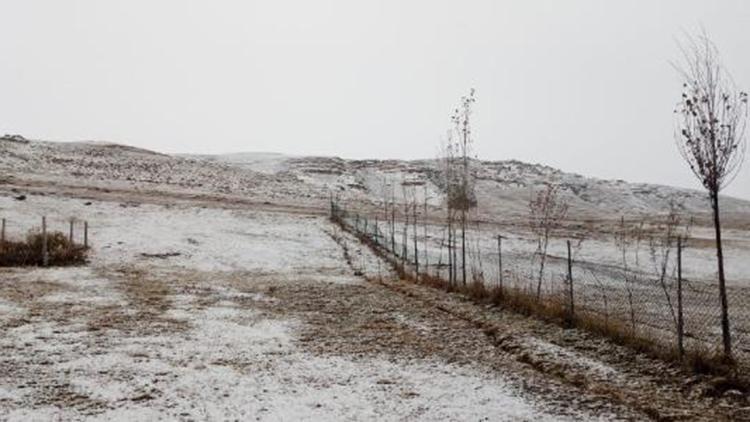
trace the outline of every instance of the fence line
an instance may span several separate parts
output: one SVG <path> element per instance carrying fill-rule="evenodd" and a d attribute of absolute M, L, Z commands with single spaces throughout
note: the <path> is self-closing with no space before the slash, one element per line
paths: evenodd
<path fill-rule="evenodd" d="M 657 346 L 673 351 L 681 357 L 688 353 L 704 356 L 717 353 L 722 346 L 718 289 L 715 283 L 685 278 L 684 241 L 678 237 L 676 256 L 669 256 L 660 277 L 636 267 L 631 268 L 574 258 L 570 239 L 564 240 L 566 256 L 546 255 L 546 269 L 539 273 L 538 254 L 503 250 L 503 235 L 492 235 L 497 239 L 496 246 L 481 245 L 478 239 L 474 247 L 468 240 L 466 268 L 457 268 L 462 264 L 455 259 L 456 240 L 441 225 L 436 236 L 428 237 L 426 225 L 421 240 L 416 229 L 410 234 L 406 222 L 398 236 L 394 235 L 400 230 L 393 214 L 384 231 L 376 224 L 368 224 L 368 218 L 350 212 L 331 202 L 331 217 L 340 224 L 370 241 L 401 264 L 403 270 L 420 280 L 429 277 L 460 285 L 460 271 L 466 270 L 469 280 L 502 295 L 514 292 L 536 297 L 536 283 L 540 282 L 541 302 L 560 306 L 571 320 L 596 319 L 607 330 L 615 327 L 635 337 L 655 342 Z M 731 285 L 728 289 L 734 358 L 740 371 L 750 375 L 750 288 Z M 422 263 L 419 262 L 418 242 L 422 245 Z M 411 240 L 414 246 L 412 253 L 407 246 Z M 415 214 L 411 222 L 417 221 Z"/>
<path fill-rule="evenodd" d="M 23 235 L 16 234 L 15 238 L 29 243 L 33 243 L 31 239 L 37 232 L 41 237 L 41 243 L 34 248 L 42 259 L 37 264 L 45 267 L 50 265 L 50 252 L 49 240 L 50 234 L 48 220 L 47 216 L 42 216 L 40 226 L 35 227 L 25 230 L 19 230 Z M 15 262 L 8 262 L 5 257 L 5 253 L 9 244 L 19 242 L 10 239 L 15 236 L 9 236 L 8 228 L 14 226 L 5 218 L 0 219 L 0 266 L 9 266 L 19 265 Z M 68 234 L 67 239 L 69 243 L 69 247 L 74 249 L 78 246 L 82 246 L 87 250 L 89 246 L 88 237 L 89 230 L 88 221 L 83 220 L 82 236 L 83 240 L 83 244 L 76 244 L 75 239 L 75 235 L 76 219 L 71 218 L 63 220 L 68 222 Z M 58 234 L 64 236 L 63 231 L 59 229 Z M 28 258 L 33 261 L 33 258 Z"/>

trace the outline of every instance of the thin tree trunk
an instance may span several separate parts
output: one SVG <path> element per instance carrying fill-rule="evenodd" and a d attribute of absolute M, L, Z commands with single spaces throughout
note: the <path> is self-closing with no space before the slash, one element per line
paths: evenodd
<path fill-rule="evenodd" d="M 451 210 L 452 209 L 448 208 L 448 282 L 451 286 L 455 280 L 453 278 L 453 266 L 455 263 L 453 260 L 453 219 L 451 215 Z"/>
<path fill-rule="evenodd" d="M 548 243 L 547 239 L 545 236 L 543 247 L 541 248 L 539 278 L 538 276 L 537 295 L 537 300 L 541 299 L 541 288 L 546 260 L 546 254 Z"/>
<path fill-rule="evenodd" d="M 461 240 L 462 244 L 461 246 L 462 260 L 462 283 L 465 287 L 466 283 L 466 211 L 462 209 L 462 214 L 461 219 L 462 217 L 461 226 L 462 236 Z"/>
<path fill-rule="evenodd" d="M 457 233 L 455 225 L 453 227 L 452 240 L 453 244 L 452 248 L 453 258 L 453 280 L 457 285 L 458 270 L 457 239 Z"/>
<path fill-rule="evenodd" d="M 728 310 L 728 305 L 726 288 L 721 232 L 719 200 L 718 192 L 711 192 L 711 198 L 715 228 L 719 283 L 719 291 L 721 307 L 721 321 L 724 352 L 725 357 L 731 358 L 732 354 L 731 345 L 731 337 Z"/>
<path fill-rule="evenodd" d="M 429 267 L 428 244 L 427 221 L 428 216 L 427 203 L 427 187 L 425 183 L 424 192 L 424 209 L 423 224 L 424 238 L 423 242 L 425 267 L 425 273 L 429 275 Z"/>

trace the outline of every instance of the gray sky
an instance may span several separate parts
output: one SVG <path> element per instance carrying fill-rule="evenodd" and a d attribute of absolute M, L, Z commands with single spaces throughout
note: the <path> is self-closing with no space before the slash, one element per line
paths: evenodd
<path fill-rule="evenodd" d="M 672 112 L 681 86 L 669 62 L 679 57 L 675 39 L 703 26 L 718 46 L 739 87 L 750 88 L 750 3 L 744 0 L 538 1 L 228 1 L 3 0 L 0 4 L 0 131 L 53 140 L 109 140 L 167 152 L 209 153 L 258 151 L 382 158 L 433 158 L 459 97 L 476 87 L 475 150 L 483 159 L 515 159 L 546 164 L 585 175 L 694 187 L 700 187 L 674 149 Z M 726 193 L 750 199 L 750 163 Z"/>

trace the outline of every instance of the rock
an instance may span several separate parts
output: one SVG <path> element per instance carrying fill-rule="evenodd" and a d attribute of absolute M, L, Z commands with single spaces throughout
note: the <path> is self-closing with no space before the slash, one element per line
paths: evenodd
<path fill-rule="evenodd" d="M 724 392 L 723 397 L 733 400 L 740 401 L 744 399 L 744 395 L 740 390 L 736 389 L 729 389 Z"/>
<path fill-rule="evenodd" d="M 27 144 L 30 142 L 26 138 L 21 135 L 16 134 L 12 135 L 7 134 L 1 137 L 0 136 L 0 140 L 18 143 L 23 144 Z"/>
<path fill-rule="evenodd" d="M 22 201 L 26 199 L 26 195 L 21 195 L 14 197 L 15 200 Z"/>

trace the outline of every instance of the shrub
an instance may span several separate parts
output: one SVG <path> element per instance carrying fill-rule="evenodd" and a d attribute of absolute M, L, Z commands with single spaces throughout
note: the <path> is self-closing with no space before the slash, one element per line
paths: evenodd
<path fill-rule="evenodd" d="M 23 266 L 43 266 L 43 257 L 42 253 L 43 235 L 37 231 L 32 231 L 27 234 L 25 241 L 5 241 L 0 247 L 0 267 Z M 47 234 L 48 265 L 55 266 L 81 265 L 86 263 L 88 248 L 71 242 L 62 232 L 52 232 Z"/>

